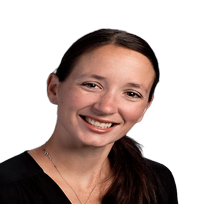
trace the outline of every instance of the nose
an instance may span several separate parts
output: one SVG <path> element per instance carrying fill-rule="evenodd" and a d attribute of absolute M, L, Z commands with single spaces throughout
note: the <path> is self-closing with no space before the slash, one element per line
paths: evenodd
<path fill-rule="evenodd" d="M 97 114 L 106 115 L 110 115 L 116 113 L 118 109 L 117 100 L 115 94 L 111 93 L 104 93 L 100 95 L 97 100 L 93 105 L 93 108 L 96 113 L 97 111 Z"/>

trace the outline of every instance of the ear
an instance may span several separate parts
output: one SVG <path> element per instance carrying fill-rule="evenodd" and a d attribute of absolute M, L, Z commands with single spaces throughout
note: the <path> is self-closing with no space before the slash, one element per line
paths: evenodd
<path fill-rule="evenodd" d="M 48 78 L 47 81 L 47 94 L 49 99 L 51 103 L 56 104 L 58 104 L 57 95 L 57 91 L 59 84 L 60 83 L 57 75 L 53 73 L 51 73 Z"/>
<path fill-rule="evenodd" d="M 149 107 L 150 107 L 154 98 L 154 96 L 152 96 L 152 98 L 150 102 L 148 102 L 148 103 L 142 114 L 137 122 L 138 123 L 143 119 L 144 115 Z"/>

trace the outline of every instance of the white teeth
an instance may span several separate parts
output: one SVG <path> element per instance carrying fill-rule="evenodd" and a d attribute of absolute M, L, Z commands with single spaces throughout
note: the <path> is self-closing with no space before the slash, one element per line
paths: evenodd
<path fill-rule="evenodd" d="M 95 121 L 95 120 L 88 117 L 86 117 L 86 121 L 90 124 L 96 127 L 98 127 L 104 129 L 111 127 L 112 123 L 102 123 L 98 121 Z"/>

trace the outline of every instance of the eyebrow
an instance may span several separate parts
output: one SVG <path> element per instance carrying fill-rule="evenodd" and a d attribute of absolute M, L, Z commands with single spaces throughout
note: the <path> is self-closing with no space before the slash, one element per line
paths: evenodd
<path fill-rule="evenodd" d="M 104 80 L 106 78 L 95 74 L 89 74 L 91 75 L 87 74 L 85 74 L 81 76 L 81 78 L 85 77 L 89 77 L 94 78 L 100 80 Z"/>
<path fill-rule="evenodd" d="M 142 89 L 147 93 L 148 92 L 142 85 L 134 83 L 129 83 L 126 85 L 137 88 Z"/>
<path fill-rule="evenodd" d="M 131 86 L 137 88 L 142 88 L 140 84 L 133 83 L 129 83 L 126 85 Z"/>

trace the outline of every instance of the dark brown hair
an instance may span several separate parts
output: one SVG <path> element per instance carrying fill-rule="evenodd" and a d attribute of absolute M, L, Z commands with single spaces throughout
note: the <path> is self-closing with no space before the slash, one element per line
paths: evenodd
<path fill-rule="evenodd" d="M 109 158 L 112 166 L 113 181 L 110 187 L 102 199 L 103 204 L 150 204 L 156 203 L 156 190 L 152 172 L 146 161 L 142 155 L 140 145 L 129 137 L 124 136 L 114 144 L 112 149 L 109 154 Z M 107 29 L 100 29 L 84 36 L 75 42 L 67 51 L 63 57 L 61 62 L 56 72 L 60 82 L 63 81 L 68 77 L 78 60 L 82 55 L 98 48 L 102 46 L 110 44 L 130 49 L 139 52 L 148 58 L 152 64 L 155 74 L 155 78 L 149 96 L 149 102 L 151 101 L 157 84 L 159 80 L 159 69 L 157 59 L 153 51 L 146 41 L 139 37 L 121 30 Z"/>
<path fill-rule="evenodd" d="M 135 35 L 128 33 L 124 31 L 111 29 L 101 29 L 88 34 L 84 36 L 75 42 L 67 51 L 64 55 L 58 68 L 56 73 L 59 78 L 60 81 L 64 81 L 71 72 L 80 56 L 93 50 L 105 45 L 113 44 L 114 45 L 124 47 L 138 52 L 142 54 L 148 58 L 152 64 L 155 72 L 155 77 L 154 82 L 149 95 L 149 103 L 151 100 L 156 86 L 159 81 L 160 74 L 159 71 L 158 62 L 156 57 L 153 51 L 147 42 L 141 38 Z"/>

